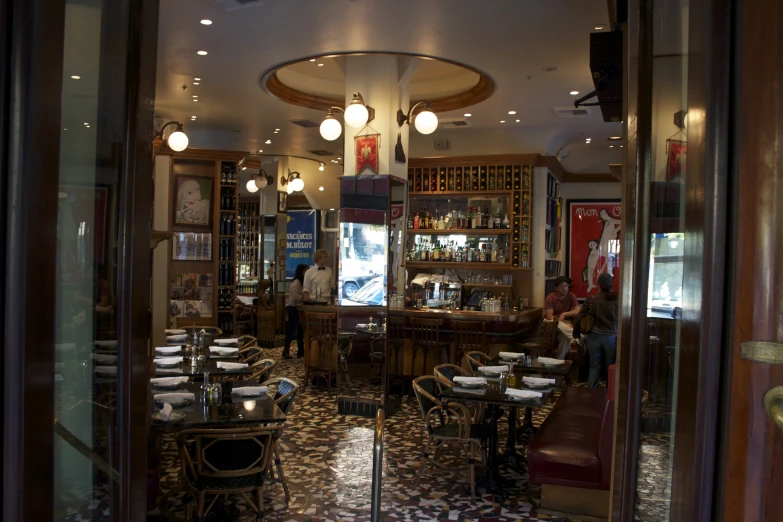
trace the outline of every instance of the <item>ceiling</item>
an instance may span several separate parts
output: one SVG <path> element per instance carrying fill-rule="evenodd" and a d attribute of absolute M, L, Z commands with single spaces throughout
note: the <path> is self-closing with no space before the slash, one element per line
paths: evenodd
<path fill-rule="evenodd" d="M 472 126 L 465 129 L 440 129 L 427 137 L 411 131 L 409 158 L 444 155 L 433 148 L 433 138 L 447 138 L 451 144 L 447 154 L 539 153 L 553 155 L 563 150 L 563 164 L 570 172 L 608 172 L 608 164 L 622 162 L 622 149 L 609 147 L 608 137 L 621 134 L 621 123 L 605 123 L 596 107 L 588 117 L 570 119 L 558 117 L 552 107 L 573 107 L 572 89 L 584 94 L 593 90 L 589 64 L 589 35 L 597 24 L 608 26 L 606 0 L 491 0 L 260 0 L 238 10 L 236 0 L 168 0 L 161 2 L 156 97 L 156 117 L 184 121 L 192 147 L 241 150 L 263 150 L 265 154 L 312 156 L 311 150 L 325 149 L 334 152 L 334 157 L 317 158 L 326 162 L 325 180 L 340 176 L 340 167 L 328 161 L 342 154 L 339 143 L 323 141 L 317 128 L 302 128 L 289 122 L 305 118 L 320 123 L 323 112 L 287 104 L 266 93 L 259 82 L 264 73 L 288 62 L 335 53 L 375 51 L 421 54 L 467 65 L 490 75 L 497 87 L 492 97 L 468 109 L 437 114 L 441 119 L 461 117 L 468 112 Z M 323 74 L 325 95 L 339 88 L 341 71 L 330 57 L 316 74 Z M 454 73 L 440 64 L 422 72 L 422 78 L 437 82 Z M 212 26 L 199 24 L 202 19 L 212 20 Z M 315 63 L 306 61 L 300 74 Z M 197 54 L 200 49 L 209 52 L 205 57 Z M 455 82 L 469 80 L 455 76 Z"/>

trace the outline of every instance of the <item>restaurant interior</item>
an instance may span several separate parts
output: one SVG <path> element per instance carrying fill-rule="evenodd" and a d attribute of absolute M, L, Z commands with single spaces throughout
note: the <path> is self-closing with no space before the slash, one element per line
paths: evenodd
<path fill-rule="evenodd" d="M 397 0 L 168 0 L 119 3 L 65 1 L 56 251 L 50 299 L 54 304 L 52 492 L 54 521 L 235 521 L 518 520 L 568 522 L 595 520 L 708 520 L 684 514 L 678 492 L 694 487 L 682 469 L 695 469 L 698 424 L 683 425 L 710 387 L 684 393 L 702 374 L 679 348 L 695 334 L 684 325 L 700 321 L 697 301 L 686 302 L 688 263 L 711 254 L 686 233 L 686 211 L 704 204 L 686 186 L 686 156 L 689 129 L 697 151 L 705 122 L 689 105 L 689 27 L 698 27 L 688 2 Z"/>

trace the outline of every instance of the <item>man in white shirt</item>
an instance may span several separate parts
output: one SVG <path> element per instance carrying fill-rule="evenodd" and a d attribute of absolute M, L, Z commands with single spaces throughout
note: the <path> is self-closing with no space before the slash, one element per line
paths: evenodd
<path fill-rule="evenodd" d="M 303 300 L 307 301 L 315 298 L 328 299 L 330 296 L 330 292 L 334 282 L 332 271 L 326 264 L 328 261 L 328 252 L 323 249 L 319 249 L 314 252 L 312 257 L 315 265 L 308 269 L 304 276 L 303 293 Z"/>

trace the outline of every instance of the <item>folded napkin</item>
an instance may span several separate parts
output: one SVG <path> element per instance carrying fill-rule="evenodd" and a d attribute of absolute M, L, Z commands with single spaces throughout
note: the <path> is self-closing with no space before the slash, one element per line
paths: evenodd
<path fill-rule="evenodd" d="M 161 418 L 164 420 L 169 420 L 169 418 L 173 410 L 173 408 L 170 403 L 165 403 L 163 407 L 160 412 Z"/>
<path fill-rule="evenodd" d="M 218 361 L 216 364 L 218 369 L 241 369 L 249 367 L 247 363 L 240 363 L 230 362 Z"/>
<path fill-rule="evenodd" d="M 556 380 L 555 379 L 535 377 L 523 376 L 522 379 L 523 382 L 537 385 L 548 384 L 555 384 Z"/>
<path fill-rule="evenodd" d="M 96 366 L 94 372 L 100 374 L 105 374 L 116 375 L 117 373 L 117 366 Z"/>
<path fill-rule="evenodd" d="M 107 364 L 116 363 L 117 359 L 117 355 L 99 354 L 92 354 L 92 359 L 98 363 L 102 363 Z"/>
<path fill-rule="evenodd" d="M 510 371 L 508 365 L 499 365 L 497 366 L 482 366 L 478 368 L 478 371 L 484 373 L 496 373 L 496 374 Z"/>
<path fill-rule="evenodd" d="M 356 328 L 365 329 L 367 326 L 367 324 L 355 324 Z"/>
<path fill-rule="evenodd" d="M 549 358 L 543 357 L 538 357 L 537 361 L 541 364 L 548 365 L 561 365 L 565 363 L 565 361 L 560 359 Z"/>
<path fill-rule="evenodd" d="M 234 354 L 238 353 L 239 348 L 235 347 L 210 346 L 209 348 L 211 353 L 224 354 L 224 355 L 229 354 Z"/>
<path fill-rule="evenodd" d="M 156 368 L 156 373 L 160 374 L 161 373 L 174 373 L 181 374 L 182 372 L 180 369 L 176 368 Z"/>
<path fill-rule="evenodd" d="M 500 353 L 499 351 L 499 357 L 505 359 L 517 359 L 525 355 L 523 354 L 525 353 L 505 352 L 501 351 Z"/>
<path fill-rule="evenodd" d="M 268 386 L 248 386 L 246 387 L 240 387 L 232 388 L 232 395 L 253 396 L 258 396 L 268 392 Z"/>
<path fill-rule="evenodd" d="M 166 335 L 176 335 L 187 334 L 187 331 L 182 329 L 166 329 L 165 332 Z"/>
<path fill-rule="evenodd" d="M 167 341 L 186 341 L 187 339 L 187 334 L 178 334 L 176 335 L 168 335 L 166 338 Z"/>
<path fill-rule="evenodd" d="M 106 340 L 104 341 L 94 341 L 95 346 L 108 347 L 117 347 L 119 341 L 115 340 Z"/>
<path fill-rule="evenodd" d="M 171 365 L 180 363 L 184 360 L 182 356 L 177 357 L 156 357 L 153 362 L 159 365 Z"/>
<path fill-rule="evenodd" d="M 454 388 L 461 393 L 465 393 L 482 394 L 486 393 L 486 390 L 483 388 L 468 388 L 456 387 L 458 388 Z"/>
<path fill-rule="evenodd" d="M 511 397 L 528 399 L 535 398 L 539 398 L 543 396 L 542 392 L 538 392 L 527 390 L 522 390 L 511 388 L 507 388 L 505 393 Z"/>
<path fill-rule="evenodd" d="M 485 378 L 483 377 L 456 376 L 455 376 L 453 378 L 453 382 L 457 383 L 470 384 L 486 384 L 487 382 Z"/>
<path fill-rule="evenodd" d="M 238 344 L 239 339 L 237 338 L 229 338 L 227 339 L 216 339 L 215 338 L 214 343 L 221 345 L 232 344 Z"/>
<path fill-rule="evenodd" d="M 157 353 L 166 354 L 173 354 L 181 352 L 182 348 L 179 344 L 176 346 L 156 347 L 155 350 Z"/>
<path fill-rule="evenodd" d="M 172 386 L 177 385 L 188 382 L 189 378 L 186 376 L 181 376 L 179 377 L 169 377 L 151 378 L 150 383 L 154 385 L 167 386 Z"/>
<path fill-rule="evenodd" d="M 195 393 L 180 392 L 178 393 L 168 393 L 156 394 L 153 396 L 155 401 L 163 403 L 169 403 L 178 404 L 188 400 L 195 401 Z"/>

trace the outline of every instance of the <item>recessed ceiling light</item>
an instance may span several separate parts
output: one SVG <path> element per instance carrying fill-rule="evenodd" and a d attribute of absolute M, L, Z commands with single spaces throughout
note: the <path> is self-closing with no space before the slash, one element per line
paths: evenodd
<path fill-rule="evenodd" d="M 203 25 L 212 25 L 212 21 L 208 19 L 203 19 L 199 22 Z"/>
<path fill-rule="evenodd" d="M 278 131 L 274 131 L 273 134 L 278 134 Z"/>
<path fill-rule="evenodd" d="M 620 145 L 620 148 L 623 148 L 623 145 Z"/>
<path fill-rule="evenodd" d="M 193 85 L 200 85 L 200 83 L 198 82 L 193 82 Z"/>
<path fill-rule="evenodd" d="M 343 157 L 338 157 L 337 160 L 341 160 L 342 158 Z"/>
<path fill-rule="evenodd" d="M 614 145 L 610 145 L 609 148 L 614 148 Z"/>
<path fill-rule="evenodd" d="M 604 25 L 600 24 L 596 24 L 594 27 L 595 30 L 602 30 L 606 27 Z"/>
<path fill-rule="evenodd" d="M 198 102 L 198 100 L 199 99 L 195 98 L 191 101 L 196 102 Z"/>
<path fill-rule="evenodd" d="M 201 78 L 199 77 L 194 77 L 194 81 L 201 81 Z"/>
<path fill-rule="evenodd" d="M 80 76 L 78 75 L 73 75 L 72 74 L 71 79 L 76 79 L 76 80 L 80 79 Z"/>
<path fill-rule="evenodd" d="M 310 59 L 310 62 L 314 62 L 317 60 L 315 59 Z"/>
<path fill-rule="evenodd" d="M 505 120 L 500 120 L 500 123 L 505 123 Z"/>
<path fill-rule="evenodd" d="M 68 128 L 65 128 L 62 130 L 67 131 L 68 131 Z"/>
<path fill-rule="evenodd" d="M 473 115 L 470 113 L 466 113 L 465 112 L 464 117 L 470 117 Z"/>
<path fill-rule="evenodd" d="M 517 122 L 517 123 L 521 121 L 518 119 L 514 121 Z"/>
<path fill-rule="evenodd" d="M 579 93 L 579 91 L 573 90 L 574 91 L 570 91 L 570 95 L 578 95 Z"/>
<path fill-rule="evenodd" d="M 267 140 L 266 139 L 265 144 L 270 144 L 272 143 L 271 140 Z"/>
<path fill-rule="evenodd" d="M 544 72 L 552 72 L 558 68 L 555 66 L 551 66 L 549 67 L 544 67 L 540 69 Z"/>
<path fill-rule="evenodd" d="M 324 191 L 324 187 L 322 185 L 320 188 L 319 186 L 319 191 Z"/>
<path fill-rule="evenodd" d="M 190 119 L 195 119 L 198 117 L 194 115 L 190 117 L 192 118 Z"/>
<path fill-rule="evenodd" d="M 203 50 L 196 51 L 198 55 L 204 56 L 208 54 L 208 52 Z"/>
<path fill-rule="evenodd" d="M 90 125 L 86 125 L 86 128 L 90 128 Z"/>
<path fill-rule="evenodd" d="M 612 136 L 608 138 L 608 140 L 613 141 L 617 141 L 622 139 L 622 137 L 620 136 Z"/>
<path fill-rule="evenodd" d="M 247 169 L 247 167 L 242 167 L 242 169 L 243 171 Z"/>
<path fill-rule="evenodd" d="M 85 127 L 86 126 L 90 124 L 88 122 L 84 122 Z"/>
<path fill-rule="evenodd" d="M 515 115 L 516 113 L 516 111 L 514 110 L 508 111 L 508 114 L 511 115 Z"/>
<path fill-rule="evenodd" d="M 192 95 L 193 98 L 198 98 L 198 95 Z"/>
<path fill-rule="evenodd" d="M 318 63 L 318 67 L 322 67 L 325 65 L 322 63 Z"/>
<path fill-rule="evenodd" d="M 276 132 L 278 132 L 282 130 L 280 128 L 276 128 L 275 131 Z"/>
<path fill-rule="evenodd" d="M 331 211 L 332 211 L 336 210 L 333 208 L 328 209 Z"/>

